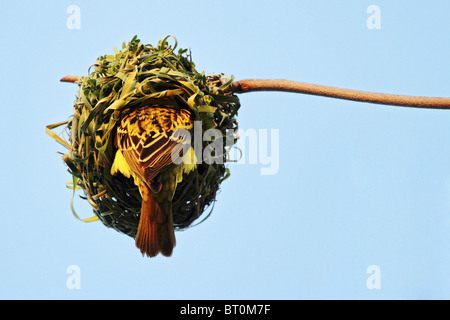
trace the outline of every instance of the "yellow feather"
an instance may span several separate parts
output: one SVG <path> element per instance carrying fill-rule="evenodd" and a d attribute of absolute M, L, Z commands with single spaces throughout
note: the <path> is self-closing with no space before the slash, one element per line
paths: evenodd
<path fill-rule="evenodd" d="M 139 177 L 135 174 L 134 173 L 124 157 L 120 149 L 118 149 L 116 153 L 115 158 L 113 164 L 111 168 L 111 175 L 115 175 L 119 172 L 123 174 L 124 176 L 128 178 L 133 177 L 135 185 L 139 186 L 140 185 L 140 181 Z"/>
<path fill-rule="evenodd" d="M 133 177 L 135 185 L 140 186 L 140 180 L 138 176 L 134 173 L 124 157 L 120 149 L 118 149 L 116 153 L 115 158 L 113 164 L 111 168 L 111 175 L 115 175 L 120 172 L 127 178 Z M 183 174 L 188 174 L 196 168 L 196 163 L 197 159 L 193 148 L 191 147 L 187 153 L 183 156 L 182 161 L 181 167 L 178 168 L 181 170 L 178 170 L 176 183 L 180 183 L 183 179 Z"/>
<path fill-rule="evenodd" d="M 196 164 L 197 160 L 194 150 L 191 146 L 188 152 L 183 156 L 181 164 L 181 167 L 177 174 L 177 183 L 181 182 L 183 178 L 183 174 L 187 174 L 194 170 L 196 168 Z"/>

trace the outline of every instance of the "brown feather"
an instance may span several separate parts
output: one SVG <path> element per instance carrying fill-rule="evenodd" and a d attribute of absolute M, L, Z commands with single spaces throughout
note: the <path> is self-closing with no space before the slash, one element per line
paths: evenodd
<path fill-rule="evenodd" d="M 179 111 L 171 108 L 144 107 L 131 111 L 124 116 L 117 130 L 117 137 L 116 141 L 117 147 L 121 149 L 124 157 L 127 161 L 133 171 L 147 183 L 179 157 L 179 153 L 175 149 L 173 154 L 177 156 L 172 159 L 172 154 L 173 148 L 179 148 L 181 150 L 180 140 L 185 139 L 189 130 L 193 127 L 189 112 L 183 109 Z"/>
<path fill-rule="evenodd" d="M 171 108 L 151 106 L 139 108 L 125 113 L 117 129 L 116 138 L 116 146 L 121 152 L 133 175 L 137 177 L 134 182 L 138 184 L 142 197 L 140 219 L 136 236 L 136 245 L 143 255 L 153 257 L 160 253 L 165 256 L 170 256 L 176 243 L 174 233 L 172 211 L 172 199 L 177 183 L 177 176 L 181 170 L 173 162 L 179 159 L 183 144 L 188 139 L 189 131 L 193 126 L 189 111 L 183 110 L 178 110 Z"/>
<path fill-rule="evenodd" d="M 144 256 L 155 257 L 160 253 L 167 257 L 171 256 L 174 247 L 176 243 L 174 232 L 171 210 L 171 208 L 164 208 L 170 212 L 164 212 L 152 196 L 147 186 L 145 184 L 141 186 L 142 194 L 142 203 L 140 220 L 135 240 L 136 245 Z"/>

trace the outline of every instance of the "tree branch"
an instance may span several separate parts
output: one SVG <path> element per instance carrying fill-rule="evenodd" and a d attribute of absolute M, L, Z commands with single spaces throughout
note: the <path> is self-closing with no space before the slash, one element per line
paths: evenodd
<path fill-rule="evenodd" d="M 341 99 L 379 104 L 400 106 L 421 108 L 440 109 L 450 109 L 450 98 L 410 96 L 378 93 L 346 89 L 333 87 L 286 80 L 269 80 L 248 79 L 238 81 L 234 83 L 235 88 L 234 93 L 243 93 L 261 91 L 275 91 L 299 93 L 322 96 Z"/>
<path fill-rule="evenodd" d="M 80 77 L 76 76 L 66 76 L 60 79 L 61 82 L 70 82 L 74 83 L 78 81 Z"/>
<path fill-rule="evenodd" d="M 434 109 L 450 109 L 450 98 L 446 97 L 430 97 L 412 96 L 391 94 L 379 93 L 347 89 L 286 80 L 247 79 L 234 82 L 233 92 L 240 94 L 242 93 L 264 91 L 272 91 L 298 93 L 314 95 L 340 99 L 363 102 L 378 104 L 399 106 Z M 62 82 L 70 82 L 75 83 L 81 78 L 77 76 L 66 76 L 61 79 Z"/>

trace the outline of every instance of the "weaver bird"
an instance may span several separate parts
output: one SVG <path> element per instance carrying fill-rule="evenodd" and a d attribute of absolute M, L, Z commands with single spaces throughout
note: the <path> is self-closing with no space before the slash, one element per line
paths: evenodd
<path fill-rule="evenodd" d="M 172 212 L 172 200 L 178 183 L 182 181 L 184 175 L 195 169 L 195 154 L 190 144 L 190 131 L 194 127 L 190 112 L 184 109 L 178 110 L 170 107 L 160 106 L 145 106 L 135 109 L 125 110 L 117 128 L 115 139 L 116 154 L 111 170 L 112 175 L 120 173 L 129 178 L 133 178 L 142 196 L 142 202 L 138 228 L 135 239 L 136 245 L 144 256 L 154 257 L 160 253 L 165 256 L 170 256 L 176 243 L 174 231 Z"/>

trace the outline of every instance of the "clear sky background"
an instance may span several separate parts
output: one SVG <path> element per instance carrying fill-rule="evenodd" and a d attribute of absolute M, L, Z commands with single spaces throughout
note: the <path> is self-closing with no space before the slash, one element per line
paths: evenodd
<path fill-rule="evenodd" d="M 105 227 L 99 222 L 88 224 L 75 220 L 70 210 L 71 191 L 64 186 L 71 178 L 57 152 L 66 150 L 43 132 L 46 125 L 66 120 L 71 114 L 77 86 L 58 82 L 64 75 L 85 75 L 98 56 L 108 54 L 136 35 L 145 43 L 155 44 L 167 35 L 177 36 L 180 48 L 190 48 L 199 72 L 235 74 L 237 80 L 249 78 L 281 78 L 368 91 L 429 96 L 449 96 L 450 50 L 449 40 L 450 20 L 450 3 L 442 1 L 336 1 L 89 1 L 2 1 L 0 5 L 1 108 L 0 207 L 0 299 L 43 299 L 450 299 L 450 111 L 424 110 L 376 105 L 285 93 L 248 93 L 240 96 L 242 107 L 238 118 L 241 129 L 279 129 L 279 171 L 273 175 L 260 175 L 264 164 L 230 164 L 231 176 L 223 185 L 211 217 L 201 225 L 176 234 L 178 243 L 171 258 L 143 258 L 130 238 Z M 369 29 L 367 9 L 371 4 L 380 7 L 381 29 Z M 81 288 L 72 290 L 67 287 L 68 268 L 73 265 L 79 267 Z M 69 29 L 67 8 L 72 5 L 80 7 L 80 29 Z M 378 266 L 380 289 L 368 289 L 369 266 Z M 78 197 L 74 205 L 81 217 L 90 217 L 93 211 Z"/>

